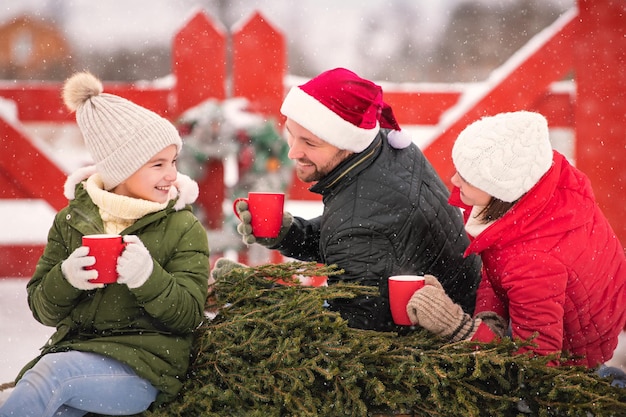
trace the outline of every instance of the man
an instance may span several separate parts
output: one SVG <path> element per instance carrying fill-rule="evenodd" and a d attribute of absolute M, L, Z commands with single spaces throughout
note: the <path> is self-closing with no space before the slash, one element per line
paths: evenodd
<path fill-rule="evenodd" d="M 343 275 L 329 277 L 329 285 L 343 281 L 378 287 L 381 296 L 330 301 L 330 309 L 339 312 L 351 327 L 384 331 L 399 330 L 392 321 L 388 300 L 387 277 L 399 274 L 432 274 L 439 278 L 448 295 L 471 314 L 479 278 L 480 260 L 475 256 L 464 258 L 463 254 L 469 243 L 463 224 L 461 211 L 447 203 L 449 192 L 421 151 L 400 128 L 390 107 L 383 102 L 382 89 L 377 85 L 343 68 L 338 68 L 323 73 L 301 86 L 292 88 L 284 100 L 281 111 L 286 118 L 285 126 L 288 133 L 289 158 L 293 160 L 298 178 L 306 183 L 315 183 L 309 190 L 323 196 L 324 212 L 320 217 L 307 220 L 285 213 L 280 236 L 274 239 L 255 238 L 250 227 L 250 213 L 245 202 L 238 203 L 237 210 L 242 220 L 237 229 L 247 244 L 256 242 L 294 259 L 337 265 L 346 271 Z"/>

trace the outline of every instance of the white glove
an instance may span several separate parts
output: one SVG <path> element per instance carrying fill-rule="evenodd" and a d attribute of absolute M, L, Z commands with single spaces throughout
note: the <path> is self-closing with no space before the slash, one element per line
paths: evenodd
<path fill-rule="evenodd" d="M 94 256 L 87 256 L 89 252 L 89 248 L 85 246 L 79 246 L 61 265 L 61 269 L 64 276 L 69 283 L 74 287 L 81 290 L 92 290 L 98 288 L 102 288 L 106 285 L 102 283 L 92 283 L 88 280 L 96 279 L 98 275 L 97 270 L 86 270 L 85 267 L 94 265 L 96 261 Z"/>
<path fill-rule="evenodd" d="M 152 257 L 139 238 L 134 235 L 125 235 L 123 239 L 126 245 L 124 250 L 118 259 L 117 266 L 117 271 L 119 276 L 117 282 L 121 284 L 125 284 L 132 289 L 140 287 L 147 281 L 153 270 L 153 261 Z"/>

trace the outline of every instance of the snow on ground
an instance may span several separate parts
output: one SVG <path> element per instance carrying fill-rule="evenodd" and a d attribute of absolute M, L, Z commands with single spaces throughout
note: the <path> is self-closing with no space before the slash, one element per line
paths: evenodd
<path fill-rule="evenodd" d="M 23 278 L 5 278 L 0 280 L 0 384 L 13 381 L 17 374 L 26 363 L 38 355 L 39 349 L 53 333 L 54 329 L 42 325 L 34 319 L 27 304 L 26 295 L 26 285 L 29 279 Z"/>

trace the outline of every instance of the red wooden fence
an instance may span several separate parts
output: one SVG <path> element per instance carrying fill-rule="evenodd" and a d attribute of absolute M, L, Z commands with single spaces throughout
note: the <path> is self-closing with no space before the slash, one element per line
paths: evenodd
<path fill-rule="evenodd" d="M 443 179 L 448 180 L 453 173 L 450 152 L 453 141 L 463 127 L 484 115 L 520 109 L 534 110 L 545 114 L 552 127 L 569 127 L 575 130 L 575 163 L 590 176 L 599 201 L 622 242 L 626 242 L 624 197 L 626 150 L 625 142 L 626 76 L 624 68 L 626 3 L 609 0 L 579 0 L 579 7 L 569 11 L 520 50 L 485 82 L 475 85 L 470 96 L 461 85 L 457 90 L 447 86 L 440 91 L 414 89 L 409 92 L 406 85 L 385 85 L 385 100 L 392 106 L 401 125 L 429 125 L 437 127 L 436 138 L 423 150 Z M 172 65 L 173 85 L 167 87 L 142 83 L 105 83 L 105 90 L 128 98 L 174 121 L 185 110 L 209 98 L 247 97 L 255 109 L 280 122 L 279 108 L 286 89 L 286 49 L 284 36 L 259 13 L 255 13 L 242 25 L 231 30 L 230 51 L 233 69 L 227 69 L 227 32 L 200 10 L 175 36 L 172 43 Z M 36 198 L 46 200 L 56 211 L 66 204 L 61 191 L 66 174 L 37 149 L 21 128 L 7 121 L 0 114 L 0 199 Z M 61 84 L 36 82 L 0 82 L 0 96 L 16 102 L 20 123 L 40 122 L 73 123 L 73 116 L 64 109 L 60 96 Z M 210 161 L 205 178 L 199 179 L 201 194 L 198 201 L 206 211 L 208 229 L 220 229 L 222 222 L 222 202 L 224 198 L 223 169 L 221 161 Z M 0 241 L 0 276 L 29 276 L 44 245 L 15 245 Z M 557 92 L 550 88 L 553 82 L 562 80 L 571 70 L 575 75 L 576 91 Z M 289 191 L 291 199 L 318 199 L 298 181 L 294 181 Z"/>

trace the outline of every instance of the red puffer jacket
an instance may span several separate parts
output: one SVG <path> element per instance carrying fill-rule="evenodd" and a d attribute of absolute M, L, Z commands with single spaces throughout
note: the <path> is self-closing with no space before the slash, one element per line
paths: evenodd
<path fill-rule="evenodd" d="M 623 247 L 596 203 L 588 177 L 570 165 L 562 155 L 555 151 L 552 167 L 536 185 L 507 213 L 474 238 L 466 253 L 479 253 L 483 262 L 482 280 L 478 290 L 475 314 L 490 310 L 510 320 L 513 338 L 527 339 L 537 332 L 536 348 L 527 348 L 540 355 L 563 351 L 579 357 L 566 363 L 594 367 L 610 359 L 617 344 L 618 335 L 626 323 L 626 259 Z M 490 341 L 495 337 L 484 323 L 475 335 L 473 340 Z"/>

